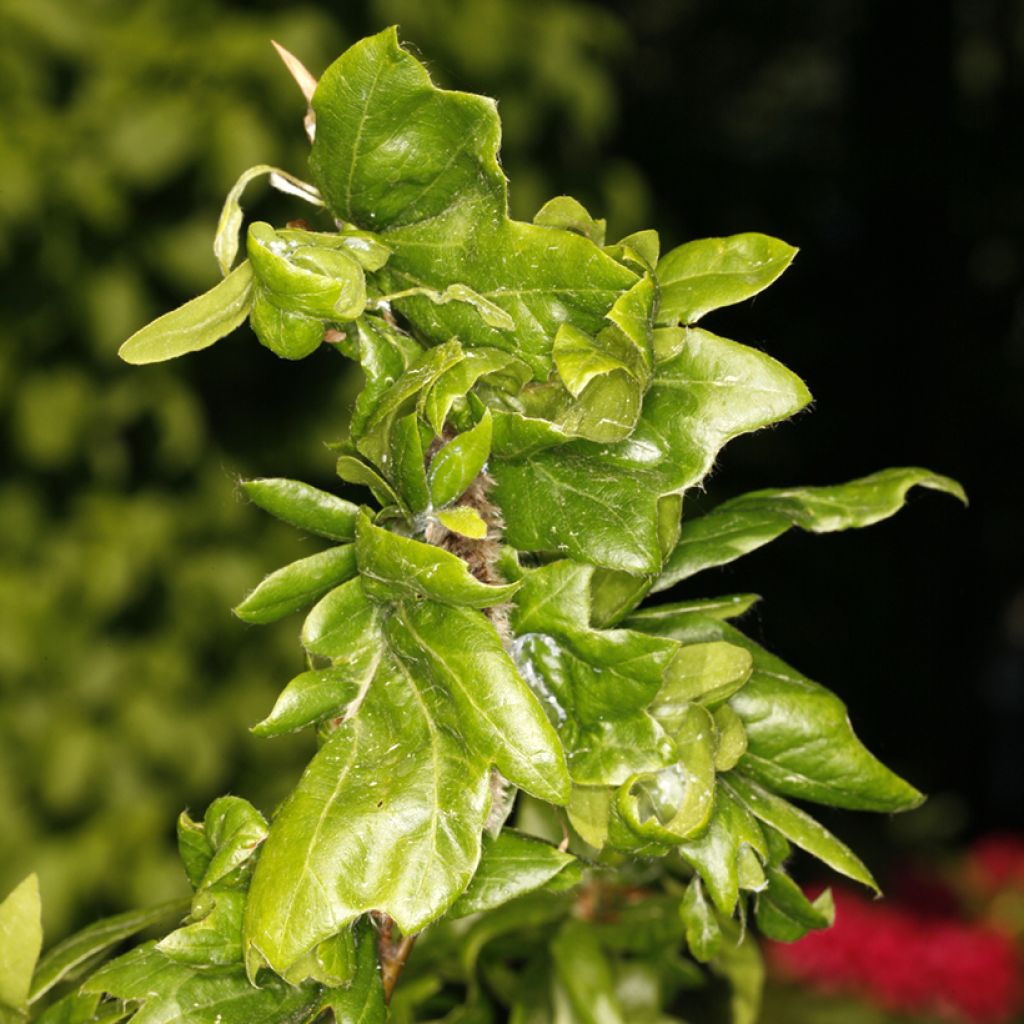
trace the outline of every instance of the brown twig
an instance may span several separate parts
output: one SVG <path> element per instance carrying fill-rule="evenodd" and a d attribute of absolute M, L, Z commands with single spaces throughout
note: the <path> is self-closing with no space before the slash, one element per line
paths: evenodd
<path fill-rule="evenodd" d="M 373 915 L 377 919 L 379 930 L 379 938 L 378 949 L 385 1002 L 389 1003 L 400 974 L 416 941 L 417 935 L 403 936 L 396 942 L 393 937 L 394 929 L 394 921 L 390 916 L 382 913 Z"/>

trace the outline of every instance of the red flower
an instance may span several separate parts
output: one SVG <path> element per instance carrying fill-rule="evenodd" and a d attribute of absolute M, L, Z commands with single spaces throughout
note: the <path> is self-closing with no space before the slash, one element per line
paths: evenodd
<path fill-rule="evenodd" d="M 1024 888 L 1024 838 L 1015 835 L 997 833 L 982 838 L 973 845 L 967 856 L 968 877 L 982 892 L 991 893 L 1010 888 Z"/>
<path fill-rule="evenodd" d="M 994 1024 L 1007 1020 L 1022 1002 L 1016 949 L 1008 937 L 990 928 L 919 916 L 888 905 L 876 904 L 842 889 L 836 893 L 836 924 L 832 929 L 813 933 L 793 945 L 769 944 L 768 955 L 772 967 L 785 978 L 810 984 L 821 990 L 859 996 L 890 1011 L 913 1013 L 936 1013 L 980 1024 Z"/>

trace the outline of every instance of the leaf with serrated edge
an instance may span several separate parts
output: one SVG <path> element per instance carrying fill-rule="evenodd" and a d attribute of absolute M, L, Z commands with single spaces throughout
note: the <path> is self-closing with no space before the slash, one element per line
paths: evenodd
<path fill-rule="evenodd" d="M 234 609 L 235 615 L 247 622 L 258 624 L 271 622 L 311 604 L 327 592 L 350 579 L 356 572 L 355 547 L 351 544 L 345 544 L 308 556 L 278 570 L 267 577 Z"/>
<path fill-rule="evenodd" d="M 469 883 L 479 861 L 481 836 L 490 803 L 488 760 L 468 750 L 459 733 L 457 713 L 449 697 L 408 670 L 396 657 L 384 658 L 358 714 L 332 732 L 275 818 L 252 880 L 245 918 L 246 959 L 251 973 L 263 960 L 279 973 L 286 970 L 317 944 L 341 930 L 359 915 L 373 909 L 388 913 L 407 935 L 418 931 L 445 912 Z"/>
<path fill-rule="evenodd" d="M 245 261 L 209 291 L 151 322 L 132 335 L 119 349 L 119 357 L 130 364 L 141 365 L 164 361 L 207 348 L 236 329 L 248 316 L 252 300 L 252 272 L 249 261 Z"/>
<path fill-rule="evenodd" d="M 797 253 L 796 249 L 776 239 L 757 233 L 745 233 L 722 238 L 700 239 L 677 247 L 661 258 L 657 266 L 657 275 L 661 289 L 658 324 L 692 324 L 710 311 L 745 300 L 767 288 L 786 270 Z"/>
<path fill-rule="evenodd" d="M 454 702 L 467 743 L 476 752 L 492 760 L 506 778 L 541 799 L 563 805 L 569 798 L 569 781 L 561 744 L 538 700 L 517 671 L 493 625 L 479 612 L 426 601 L 400 605 L 386 625 L 391 644 L 419 673 L 443 686 Z"/>
<path fill-rule="evenodd" d="M 575 862 L 576 858 L 545 842 L 506 828 L 495 838 L 485 837 L 480 864 L 469 887 L 459 898 L 448 913 L 451 919 L 492 909 L 544 886 Z"/>
<path fill-rule="evenodd" d="M 741 762 L 744 772 L 782 794 L 849 809 L 888 812 L 911 809 L 922 803 L 923 795 L 871 755 L 852 730 L 844 703 L 834 694 L 796 671 L 725 622 L 681 608 L 660 617 L 633 616 L 626 622 L 637 629 L 691 643 L 723 640 L 750 651 L 754 668 L 748 681 L 731 699 L 732 706 L 741 719 L 748 736 L 748 750 Z"/>
<path fill-rule="evenodd" d="M 679 541 L 652 590 L 657 592 L 706 569 L 726 564 L 772 541 L 794 526 L 816 534 L 870 526 L 892 516 L 904 506 L 908 492 L 915 486 L 948 493 L 966 502 L 962 487 L 954 480 L 923 469 L 911 467 L 887 469 L 837 486 L 763 490 L 742 495 L 723 503 L 705 515 L 683 523 Z"/>
<path fill-rule="evenodd" d="M 440 548 L 405 537 L 375 526 L 365 514 L 357 523 L 356 550 L 360 574 L 394 593 L 395 597 L 423 596 L 447 604 L 477 608 L 489 607 L 507 601 L 518 588 L 518 584 L 494 585 L 485 584 L 471 574 L 466 563 L 455 555 Z"/>
<path fill-rule="evenodd" d="M 473 307 L 461 302 L 438 306 L 422 295 L 396 300 L 395 306 L 419 332 L 439 343 L 457 335 L 466 346 L 501 348 L 528 360 L 539 380 L 548 374 L 552 339 L 559 324 L 566 321 L 589 333 L 596 333 L 620 292 L 636 282 L 636 275 L 606 254 L 590 240 L 567 230 L 512 221 L 507 215 L 506 183 L 497 158 L 500 128 L 493 100 L 435 88 L 421 62 L 400 48 L 394 28 L 355 44 L 322 75 L 313 102 L 318 127 L 311 157 L 314 177 L 331 209 L 344 220 L 378 232 L 395 254 L 381 273 L 382 287 L 392 292 L 421 287 L 440 293 L 456 281 L 505 311 L 516 325 L 513 331 L 489 326 Z"/>
<path fill-rule="evenodd" d="M 792 416 L 811 399 L 802 382 L 782 365 L 762 353 L 697 329 L 688 329 L 686 343 L 675 357 L 663 363 L 644 399 L 643 410 L 633 433 L 627 440 L 605 446 L 583 440 L 531 453 L 527 458 L 494 458 L 489 467 L 498 484 L 493 497 L 505 516 L 508 542 L 523 551 L 556 551 L 587 562 L 635 574 L 659 573 L 662 562 L 658 529 L 658 500 L 664 494 L 679 493 L 699 482 L 710 469 L 719 450 L 732 438 Z"/>

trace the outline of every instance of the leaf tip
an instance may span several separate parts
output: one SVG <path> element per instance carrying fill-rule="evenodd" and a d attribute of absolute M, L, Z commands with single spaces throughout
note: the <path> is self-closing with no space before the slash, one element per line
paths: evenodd
<path fill-rule="evenodd" d="M 270 41 L 308 104 L 312 104 L 312 98 L 318 85 L 318 81 L 298 58 L 287 49 L 275 40 Z"/>

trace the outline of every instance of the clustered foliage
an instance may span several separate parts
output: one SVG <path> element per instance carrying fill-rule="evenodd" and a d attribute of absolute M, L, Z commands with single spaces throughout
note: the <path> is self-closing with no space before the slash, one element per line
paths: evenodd
<path fill-rule="evenodd" d="M 766 652 L 732 625 L 757 598 L 735 595 L 640 607 L 645 597 L 770 542 L 794 525 L 817 533 L 871 524 L 897 511 L 913 485 L 962 494 L 956 482 L 920 469 L 892 469 L 842 486 L 758 491 L 688 519 L 682 505 L 729 439 L 795 415 L 810 399 L 802 381 L 770 357 L 695 326 L 704 315 L 762 291 L 788 267 L 796 250 L 755 233 L 687 243 L 662 256 L 654 230 L 606 244 L 604 224 L 567 196 L 549 201 L 529 224 L 509 219 L 494 102 L 437 88 L 391 29 L 354 45 L 315 83 L 295 65 L 310 100 L 312 187 L 274 167 L 254 167 L 229 194 L 214 246 L 225 277 L 214 289 L 138 332 L 121 350 L 128 362 L 151 363 L 208 347 L 248 319 L 261 343 L 286 359 L 304 358 L 325 342 L 361 366 L 365 379 L 336 462 L 342 481 L 367 488 L 376 504 L 360 506 L 295 480 L 259 479 L 243 485 L 252 502 L 331 545 L 268 576 L 235 610 L 244 620 L 262 624 L 311 606 L 300 633 L 308 663 L 253 732 L 269 737 L 313 726 L 320 747 L 292 794 L 269 820 L 239 796 L 214 801 L 201 821 L 181 815 L 178 846 L 195 894 L 183 925 L 80 978 L 111 946 L 173 911 L 164 907 L 103 922 L 50 951 L 39 963 L 38 893 L 30 878 L 0 908 L 0 941 L 15 951 L 0 970 L 0 1013 L 18 1021 L 60 982 L 76 986 L 41 1014 L 45 1022 L 232 1022 L 425 1020 L 666 1024 L 686 1018 L 701 1001 L 724 997 L 737 1023 L 755 1019 L 761 966 L 750 928 L 786 942 L 832 922 L 830 894 L 809 900 L 785 870 L 793 845 L 873 889 L 872 875 L 856 855 L 790 799 L 885 813 L 916 807 L 922 796 L 861 746 L 837 697 Z M 237 264 L 243 187 L 258 173 L 314 205 L 319 226 L 249 224 L 245 260 Z"/>

